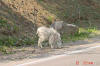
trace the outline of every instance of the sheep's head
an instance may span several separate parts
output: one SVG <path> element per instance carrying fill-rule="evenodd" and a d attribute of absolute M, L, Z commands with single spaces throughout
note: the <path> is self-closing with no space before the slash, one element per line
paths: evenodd
<path fill-rule="evenodd" d="M 62 47 L 62 41 L 60 37 L 60 33 L 58 36 L 59 36 L 58 39 L 57 44 L 59 49 L 60 48 Z"/>
<path fill-rule="evenodd" d="M 62 41 L 58 41 L 57 44 L 59 49 L 60 48 L 62 47 Z"/>

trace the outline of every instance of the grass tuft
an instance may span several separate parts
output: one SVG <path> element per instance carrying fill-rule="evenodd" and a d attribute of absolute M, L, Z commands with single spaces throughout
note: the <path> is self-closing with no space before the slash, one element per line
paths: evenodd
<path fill-rule="evenodd" d="M 66 36 L 66 34 L 63 34 L 62 39 L 64 42 L 74 41 L 78 40 L 82 40 L 87 38 L 96 36 L 96 32 L 99 31 L 95 28 L 97 27 L 92 27 L 87 29 L 81 28 L 79 29 L 79 33 L 77 33 L 73 35 Z"/>

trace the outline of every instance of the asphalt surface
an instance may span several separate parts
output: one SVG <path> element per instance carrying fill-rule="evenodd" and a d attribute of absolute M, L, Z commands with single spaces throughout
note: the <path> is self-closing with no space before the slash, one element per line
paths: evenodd
<path fill-rule="evenodd" d="M 20 66 L 100 66 L 100 49 L 100 45 L 98 45 L 99 47 L 94 47 L 96 48 L 92 47 L 91 47 L 81 50 L 82 51 L 78 50 L 70 52 L 69 51 L 69 55 L 68 53 L 61 55 L 56 56 L 49 58 L 43 59 L 36 61 L 26 63 L 17 65 Z"/>
<path fill-rule="evenodd" d="M 26 59 L 18 61 L 14 61 L 4 62 L 0 62 L 0 66 L 100 66 L 100 43 L 95 43 L 91 44 L 77 46 L 73 46 L 75 47 L 69 49 L 69 50 L 64 51 L 63 55 L 62 53 L 58 55 L 53 55 L 49 57 L 38 58 Z"/>

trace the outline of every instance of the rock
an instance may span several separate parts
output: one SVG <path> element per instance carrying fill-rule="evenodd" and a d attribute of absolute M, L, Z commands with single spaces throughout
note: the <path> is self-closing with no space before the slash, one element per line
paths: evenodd
<path fill-rule="evenodd" d="M 73 35 L 79 32 L 79 27 L 73 24 L 71 24 L 63 23 L 63 28 L 62 29 L 63 33 L 66 33 L 68 35 Z"/>
<path fill-rule="evenodd" d="M 62 21 L 57 21 L 53 23 L 52 23 L 50 27 L 53 27 L 55 29 L 60 33 L 63 27 L 63 23 L 65 22 Z"/>
<path fill-rule="evenodd" d="M 53 23 L 52 23 L 50 27 L 53 27 L 55 29 L 61 34 L 74 35 L 74 34 L 79 32 L 79 27 L 73 24 L 69 24 L 63 21 L 57 21 Z"/>

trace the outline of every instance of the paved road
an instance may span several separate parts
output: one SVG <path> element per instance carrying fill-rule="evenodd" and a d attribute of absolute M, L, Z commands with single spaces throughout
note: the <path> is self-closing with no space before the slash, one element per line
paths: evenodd
<path fill-rule="evenodd" d="M 95 43 L 93 44 L 89 44 L 85 45 L 75 46 L 72 48 L 70 48 L 74 50 L 69 50 L 65 51 L 65 53 L 64 54 L 56 55 L 52 56 L 39 59 L 40 58 L 26 59 L 18 61 L 13 61 L 5 63 L 7 62 L 0 62 L 0 66 L 100 66 L 100 43 Z"/>
<path fill-rule="evenodd" d="M 100 45 L 98 46 L 90 47 L 86 49 L 73 51 L 66 54 L 55 56 L 53 57 L 40 60 L 27 63 L 25 63 L 17 66 L 100 66 Z"/>
<path fill-rule="evenodd" d="M 39 62 L 35 64 L 30 64 L 26 66 L 100 66 L 100 48 L 97 49 L 92 50 L 94 51 L 87 51 L 89 52 L 75 54 L 66 56 L 62 56 L 62 57 L 51 60 L 43 61 L 45 62 Z"/>

